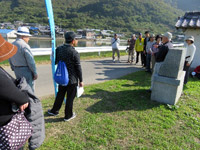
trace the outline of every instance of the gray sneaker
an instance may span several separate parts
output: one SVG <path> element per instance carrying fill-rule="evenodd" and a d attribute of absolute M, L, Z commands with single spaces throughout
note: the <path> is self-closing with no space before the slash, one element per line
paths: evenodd
<path fill-rule="evenodd" d="M 76 114 L 74 112 L 72 116 L 73 117 L 66 119 L 63 120 L 66 122 L 67 122 L 75 118 L 76 118 Z"/>
<path fill-rule="evenodd" d="M 46 112 L 51 116 L 55 116 L 59 115 L 59 113 L 55 113 L 50 110 L 50 109 Z"/>

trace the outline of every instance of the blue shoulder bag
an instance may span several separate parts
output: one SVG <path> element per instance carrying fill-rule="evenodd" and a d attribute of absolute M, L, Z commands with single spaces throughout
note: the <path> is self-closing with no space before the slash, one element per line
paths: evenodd
<path fill-rule="evenodd" d="M 67 68 L 65 62 L 61 61 L 58 62 L 60 63 L 58 63 L 56 71 L 54 75 L 54 79 L 56 83 L 63 86 L 67 86 L 69 81 L 69 76 Z"/>

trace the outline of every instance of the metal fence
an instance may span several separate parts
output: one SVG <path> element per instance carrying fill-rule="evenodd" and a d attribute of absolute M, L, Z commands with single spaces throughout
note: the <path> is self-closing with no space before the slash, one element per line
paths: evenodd
<path fill-rule="evenodd" d="M 101 47 L 76 47 L 76 49 L 79 53 L 83 53 L 98 52 L 100 54 L 101 52 L 112 51 L 112 47 L 110 46 L 103 46 Z M 50 55 L 51 55 L 52 49 L 50 48 L 32 48 L 31 50 L 34 56 Z M 185 45 L 182 43 L 178 44 L 173 44 L 174 47 L 182 47 Z M 127 46 L 121 46 L 120 45 L 119 50 L 126 50 Z"/>

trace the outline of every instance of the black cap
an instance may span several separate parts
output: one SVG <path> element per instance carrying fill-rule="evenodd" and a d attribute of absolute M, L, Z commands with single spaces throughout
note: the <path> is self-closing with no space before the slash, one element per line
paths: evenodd
<path fill-rule="evenodd" d="M 145 34 L 148 34 L 149 32 L 150 31 L 145 31 Z"/>
<path fill-rule="evenodd" d="M 70 43 L 75 39 L 76 35 L 74 32 L 66 32 L 65 35 L 65 39 L 66 43 Z"/>
<path fill-rule="evenodd" d="M 160 35 L 156 35 L 155 40 L 158 41 L 156 40 L 163 37 Z"/>

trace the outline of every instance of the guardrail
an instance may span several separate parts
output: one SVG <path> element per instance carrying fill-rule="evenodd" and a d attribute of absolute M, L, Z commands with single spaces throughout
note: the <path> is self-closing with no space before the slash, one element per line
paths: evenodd
<path fill-rule="evenodd" d="M 103 46 L 101 47 L 76 47 L 76 50 L 80 53 L 87 53 L 94 52 L 98 52 L 100 56 L 100 54 L 101 52 L 112 51 L 112 47 L 110 46 Z M 52 49 L 50 48 L 32 48 L 31 51 L 32 52 L 34 56 L 50 55 L 51 55 L 51 53 Z M 173 44 L 174 47 L 182 47 L 185 45 L 182 43 L 180 44 Z M 126 50 L 127 46 L 121 46 L 120 45 L 119 50 Z"/>

